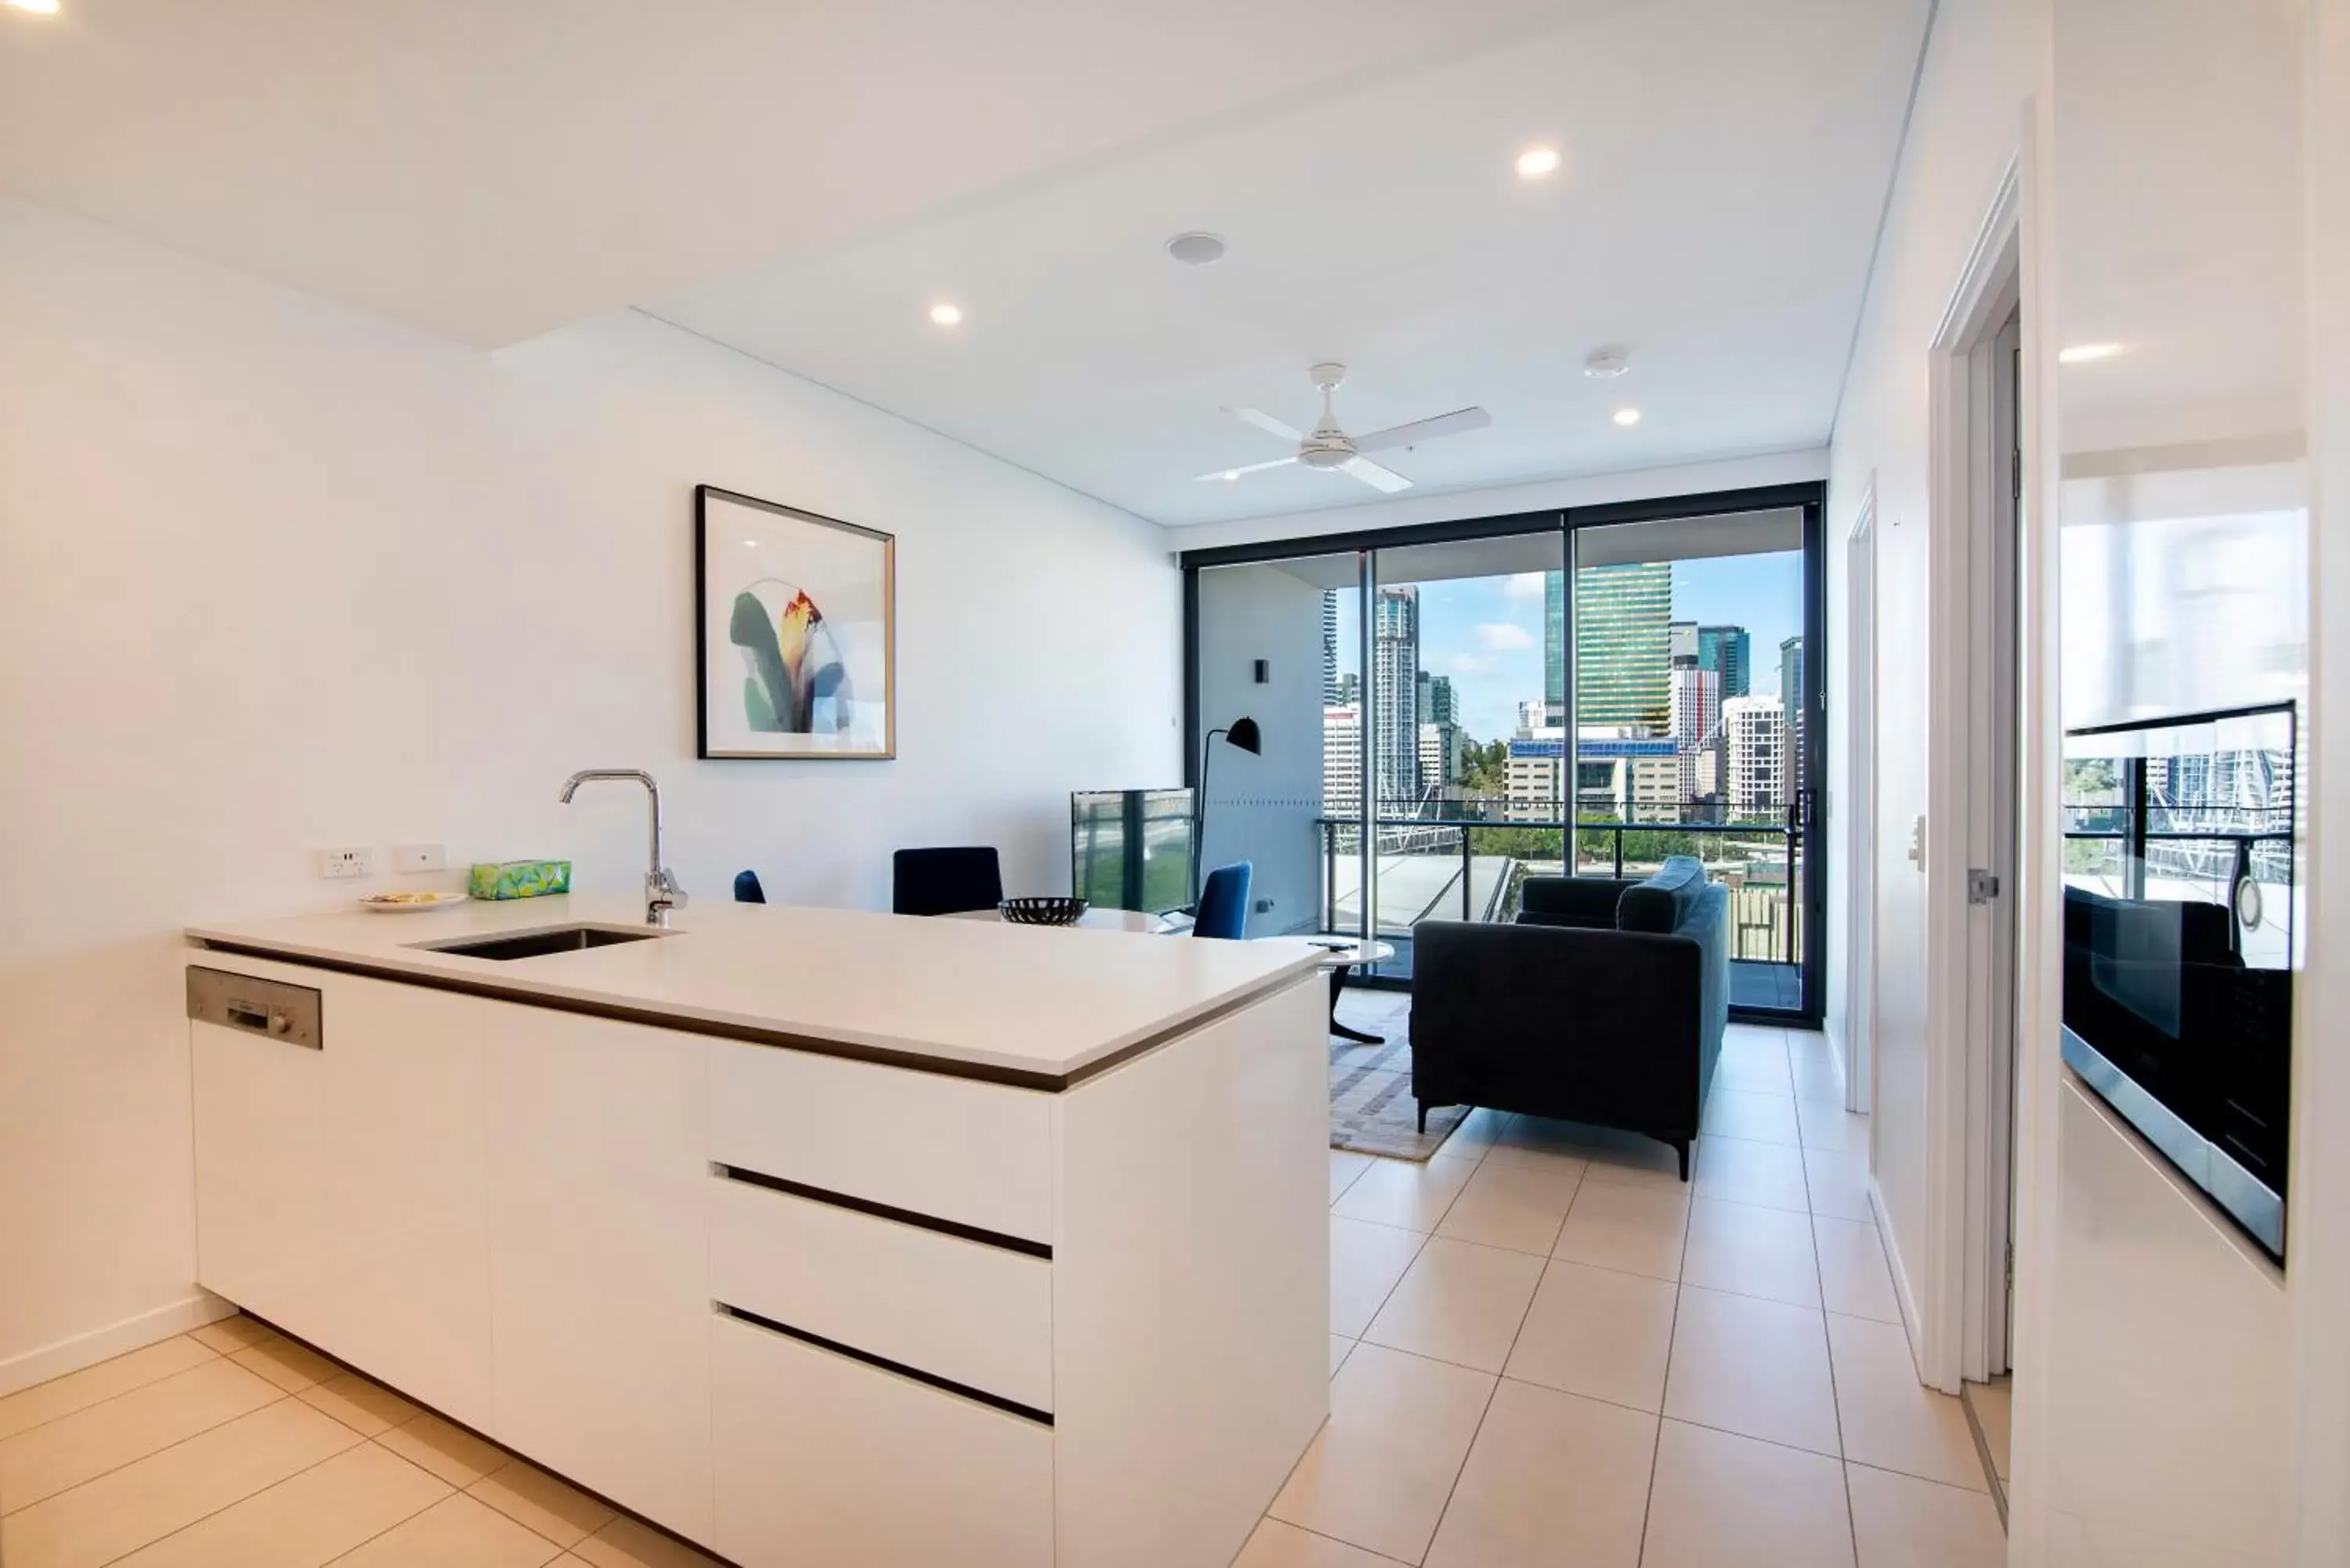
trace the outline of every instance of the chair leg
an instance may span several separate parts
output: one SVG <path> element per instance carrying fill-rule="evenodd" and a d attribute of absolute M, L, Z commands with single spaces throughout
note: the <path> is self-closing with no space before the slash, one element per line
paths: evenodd
<path fill-rule="evenodd" d="M 1684 1140 L 1674 1140 L 1672 1146 L 1677 1153 L 1679 1167 L 1679 1175 L 1681 1182 L 1686 1183 L 1690 1180 L 1690 1144 Z"/>
<path fill-rule="evenodd" d="M 1418 1109 L 1418 1131 L 1421 1136 L 1425 1136 L 1429 1106 L 1422 1103 Z"/>

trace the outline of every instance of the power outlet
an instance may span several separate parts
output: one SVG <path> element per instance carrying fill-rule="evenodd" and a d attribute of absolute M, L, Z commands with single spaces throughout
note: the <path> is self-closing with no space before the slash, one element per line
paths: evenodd
<path fill-rule="evenodd" d="M 404 843 L 393 846 L 393 869 L 400 873 L 417 873 L 441 871 L 446 867 L 445 846 L 436 843 Z"/>
<path fill-rule="evenodd" d="M 337 846 L 321 848 L 316 851 L 317 876 L 327 879 L 345 879 L 365 877 L 372 873 L 372 849 L 369 846 Z"/>

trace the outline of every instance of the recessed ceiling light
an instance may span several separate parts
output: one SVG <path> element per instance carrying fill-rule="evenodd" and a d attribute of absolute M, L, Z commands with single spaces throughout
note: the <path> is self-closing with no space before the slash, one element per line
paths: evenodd
<path fill-rule="evenodd" d="M 1221 259 L 1226 253 L 1227 244 L 1222 237 L 1207 232 L 1192 231 L 1176 234 L 1166 243 L 1165 248 L 1170 255 L 1180 262 L 1194 265 L 1206 265 Z"/>
<path fill-rule="evenodd" d="M 1586 357 L 1584 367 L 1585 374 L 1593 379 L 1610 379 L 1621 376 L 1628 370 L 1628 355 L 1621 348 L 1603 348 L 1595 350 Z"/>
<path fill-rule="evenodd" d="M 934 324 L 943 327 L 952 327 L 960 325 L 963 318 L 963 313 L 958 306 L 949 302 L 942 302 L 933 306 L 929 312 L 930 318 Z"/>
<path fill-rule="evenodd" d="M 1613 422 L 1619 426 L 1628 427 L 1638 424 L 1642 417 L 1641 412 L 1638 408 L 1627 407 L 1617 410 L 1612 417 Z"/>
<path fill-rule="evenodd" d="M 4 0 L 9 7 L 35 15 L 56 15 L 59 9 L 59 0 Z"/>
<path fill-rule="evenodd" d="M 2106 341 L 2070 346 L 2061 349 L 2058 358 L 2061 363 L 2073 364 L 2096 361 L 2117 356 L 2124 352 L 2124 345 Z"/>
<path fill-rule="evenodd" d="M 1556 171 L 1561 164 L 1561 156 L 1555 149 L 1548 147 L 1536 147 L 1522 152 L 1515 161 L 1516 171 L 1522 178 L 1535 179 L 1545 177 Z"/>

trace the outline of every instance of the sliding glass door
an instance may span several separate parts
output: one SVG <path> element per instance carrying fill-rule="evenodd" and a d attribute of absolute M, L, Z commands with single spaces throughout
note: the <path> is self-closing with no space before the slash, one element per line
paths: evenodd
<path fill-rule="evenodd" d="M 1422 919 L 1513 920 L 1527 877 L 1565 875 L 1638 878 L 1675 854 L 1696 855 L 1731 895 L 1732 1009 L 1745 1016 L 1816 1023 L 1820 1000 L 1818 792 L 1825 764 L 1816 651 L 1821 626 L 1818 486 L 1726 497 L 1506 518 L 1189 555 L 1192 776 L 1207 767 L 1205 865 L 1248 857 L 1256 867 L 1252 936 L 1328 930 L 1380 937 L 1396 953 L 1365 978 L 1409 982 L 1414 926 Z M 1211 737 L 1243 715 L 1258 721 L 1262 753 L 1251 756 Z"/>

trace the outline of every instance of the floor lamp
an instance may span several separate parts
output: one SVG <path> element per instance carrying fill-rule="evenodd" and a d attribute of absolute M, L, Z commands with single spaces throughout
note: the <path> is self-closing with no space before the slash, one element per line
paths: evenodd
<path fill-rule="evenodd" d="M 1230 726 L 1210 730 L 1202 742 L 1198 790 L 1194 793 L 1192 860 L 1191 870 L 1191 905 L 1196 911 L 1200 896 L 1209 769 L 1216 736 L 1223 736 L 1229 744 L 1253 754 L 1261 754 L 1261 732 L 1254 719 L 1245 716 L 1236 719 Z"/>

